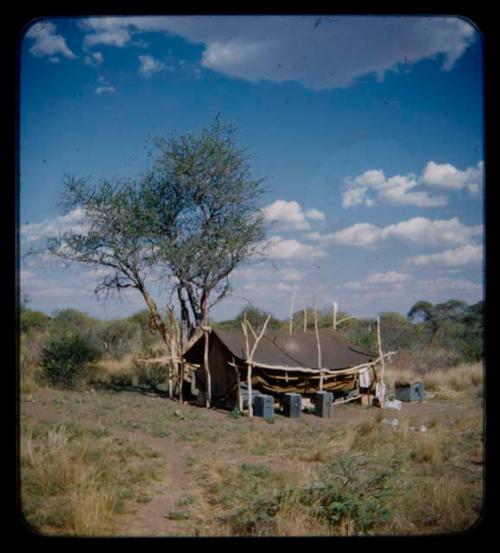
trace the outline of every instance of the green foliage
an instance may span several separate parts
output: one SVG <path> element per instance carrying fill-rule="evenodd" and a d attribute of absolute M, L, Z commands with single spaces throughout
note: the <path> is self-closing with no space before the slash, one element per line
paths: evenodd
<path fill-rule="evenodd" d="M 27 333 L 31 331 L 42 331 L 48 328 L 50 324 L 50 320 L 48 316 L 44 313 L 36 310 L 32 310 L 27 308 L 21 308 L 20 317 L 20 332 Z"/>
<path fill-rule="evenodd" d="M 113 358 L 118 359 L 127 353 L 137 351 L 142 345 L 142 333 L 139 324 L 126 320 L 115 320 L 102 323 L 97 332 L 98 337 L 104 351 Z"/>
<path fill-rule="evenodd" d="M 421 321 L 427 331 L 428 341 L 425 347 L 439 348 L 457 353 L 454 362 L 469 361 L 476 361 L 482 358 L 483 354 L 483 301 L 470 305 L 458 300 L 451 299 L 445 302 L 435 305 L 429 302 L 419 301 L 409 310 L 408 319 Z"/>
<path fill-rule="evenodd" d="M 369 473 L 367 477 L 362 475 L 364 464 L 360 457 L 347 456 L 332 464 L 327 465 L 318 483 L 300 494 L 303 504 L 312 508 L 314 515 L 335 527 L 342 522 L 352 522 L 356 533 L 365 534 L 378 524 L 386 522 L 391 517 L 391 511 L 388 507 L 388 501 L 394 494 L 394 489 L 390 483 L 390 478 L 393 473 L 393 468 L 388 468 Z"/>
<path fill-rule="evenodd" d="M 153 165 L 138 181 L 105 181 L 93 186 L 83 179 L 70 176 L 66 177 L 65 190 L 60 203 L 65 213 L 79 208 L 85 215 L 85 231 L 69 231 L 63 235 L 50 237 L 45 245 L 52 255 L 74 262 L 103 267 L 105 271 L 96 289 L 97 295 L 104 296 L 132 287 L 141 293 L 153 317 L 154 325 L 164 335 L 165 328 L 155 303 L 147 288 L 148 276 L 154 273 L 176 277 L 166 285 L 177 294 L 184 322 L 207 323 L 209 308 L 225 297 L 230 288 L 229 277 L 232 271 L 256 253 L 265 237 L 264 217 L 260 210 L 260 199 L 264 191 L 259 180 L 252 178 L 246 154 L 237 147 L 234 128 L 221 122 L 218 117 L 211 126 L 200 131 L 154 140 Z"/>
<path fill-rule="evenodd" d="M 157 389 L 159 385 L 164 384 L 168 375 L 168 370 L 166 366 L 167 365 L 154 363 L 146 364 L 138 362 L 136 365 L 136 375 L 138 384 L 142 386 L 148 387 L 153 389 Z"/>
<path fill-rule="evenodd" d="M 79 336 L 62 336 L 64 337 L 52 339 L 46 346 L 43 353 L 42 364 L 45 378 L 52 386 L 71 389 L 75 387 L 78 381 L 87 375 L 89 364 L 94 362 L 99 358 L 99 353 L 86 341 Z"/>

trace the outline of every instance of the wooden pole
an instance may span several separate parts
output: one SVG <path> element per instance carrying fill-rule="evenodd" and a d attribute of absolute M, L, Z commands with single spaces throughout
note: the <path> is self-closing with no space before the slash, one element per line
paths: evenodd
<path fill-rule="evenodd" d="M 233 361 L 232 365 L 234 368 L 236 372 L 237 386 L 237 395 L 238 409 L 240 413 L 243 413 L 243 403 L 241 391 L 241 379 L 239 369 L 239 368 L 236 364 L 234 356 L 232 359 Z"/>
<path fill-rule="evenodd" d="M 314 318 L 314 325 L 316 340 L 317 347 L 318 363 L 318 367 L 320 370 L 320 391 L 323 391 L 323 373 L 321 372 L 322 366 L 322 362 L 321 347 L 319 335 L 318 324 L 317 310 L 316 303 L 316 297 L 314 297 L 314 306 L 313 310 Z"/>
<path fill-rule="evenodd" d="M 337 326 L 337 311 L 338 307 L 337 302 L 333 302 L 333 329 L 336 330 Z"/>
<path fill-rule="evenodd" d="M 296 288 L 294 288 L 292 296 L 292 298 L 290 306 L 289 328 L 289 333 L 292 334 L 293 328 L 293 312 L 294 304 L 296 293 Z"/>
<path fill-rule="evenodd" d="M 251 350 L 249 346 L 248 334 L 247 325 L 249 324 L 246 319 L 246 314 L 242 325 L 245 338 L 247 372 L 248 398 L 249 417 L 253 417 L 252 392 L 252 380 L 253 357 L 259 342 L 264 334 L 267 326 L 271 317 L 270 314 L 267 318 L 259 334 L 256 338 Z"/>
<path fill-rule="evenodd" d="M 303 314 L 303 331 L 306 332 L 307 328 L 307 310 L 306 310 L 304 298 L 302 298 Z"/>
<path fill-rule="evenodd" d="M 248 411 L 249 417 L 253 417 L 252 394 L 251 369 L 251 365 L 249 362 L 250 351 L 249 344 L 248 331 L 247 324 L 246 311 L 244 314 L 244 318 L 242 323 L 242 327 L 245 338 L 245 353 L 247 369 L 247 381 L 248 403 Z"/>
<path fill-rule="evenodd" d="M 377 339 L 378 343 L 379 355 L 381 363 L 381 370 L 379 380 L 380 385 L 383 390 L 384 382 L 385 370 L 385 362 L 384 357 L 382 351 L 381 337 L 380 328 L 380 317 L 377 317 Z M 379 398 L 380 402 L 380 406 L 383 407 L 384 403 L 384 394 L 382 390 Z"/>
<path fill-rule="evenodd" d="M 204 367 L 206 375 L 206 407 L 210 409 L 211 401 L 211 378 L 209 364 L 209 330 L 204 330 L 205 339 L 204 346 Z"/>

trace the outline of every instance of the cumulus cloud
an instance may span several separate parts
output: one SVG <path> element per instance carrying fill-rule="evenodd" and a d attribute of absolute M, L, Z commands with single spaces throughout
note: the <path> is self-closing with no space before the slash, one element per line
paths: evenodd
<path fill-rule="evenodd" d="M 318 233 L 308 233 L 307 237 L 322 244 L 334 244 L 359 247 L 374 247 L 391 240 L 428 246 L 465 245 L 473 238 L 481 235 L 483 230 L 482 225 L 472 226 L 463 225 L 457 217 L 446 220 L 432 220 L 422 217 L 416 217 L 405 221 L 383 227 L 379 227 L 369 223 L 358 223 L 336 232 L 322 235 Z"/>
<path fill-rule="evenodd" d="M 118 17 L 93 17 L 80 20 L 80 27 L 87 33 L 84 39 L 84 47 L 91 47 L 100 44 L 111 46 L 123 47 L 129 43 L 131 36 L 126 22 L 126 18 Z"/>
<path fill-rule="evenodd" d="M 443 164 L 438 164 L 432 161 L 430 161 L 425 168 L 422 175 L 421 180 L 424 184 L 451 190 L 458 190 L 466 188 L 473 194 L 477 193 L 482 186 L 484 175 L 484 164 L 482 160 L 478 163 L 477 168 L 469 167 L 463 171 L 459 170 L 452 165 L 447 163 Z"/>
<path fill-rule="evenodd" d="M 139 55 L 140 66 L 139 71 L 143 76 L 148 77 L 167 68 L 165 64 L 155 59 L 149 55 Z"/>
<path fill-rule="evenodd" d="M 58 54 L 69 59 L 73 59 L 77 57 L 67 45 L 65 38 L 56 33 L 56 26 L 51 21 L 42 21 L 34 24 L 28 31 L 25 36 L 35 41 L 29 50 L 35 57 L 41 57 L 48 56 L 53 63 L 59 62 Z"/>
<path fill-rule="evenodd" d="M 481 264 L 483 259 L 483 247 L 479 245 L 467 244 L 460 247 L 443 251 L 438 253 L 421 255 L 412 257 L 406 260 L 405 264 L 412 266 L 419 267 L 431 265 L 440 265 L 446 267 L 457 267 Z"/>
<path fill-rule="evenodd" d="M 81 208 L 77 208 L 64 215 L 46 219 L 40 223 L 27 224 L 22 225 L 20 231 L 21 239 L 27 242 L 34 242 L 43 238 L 52 236 L 56 236 L 62 233 L 71 231 L 77 233 L 85 234 L 88 230 L 88 225 L 86 221 L 85 210 Z"/>
<path fill-rule="evenodd" d="M 278 200 L 263 208 L 262 210 L 267 221 L 275 224 L 284 229 L 299 230 L 306 230 L 310 229 L 310 225 L 307 219 L 316 220 L 324 220 L 325 216 L 322 212 L 316 209 L 310 209 L 304 212 L 300 204 L 295 201 Z"/>
<path fill-rule="evenodd" d="M 265 255 L 270 258 L 283 260 L 286 259 L 293 259 L 314 258 L 323 257 L 328 254 L 319 247 L 304 244 L 294 239 L 285 239 L 279 236 L 276 236 L 269 239 L 263 243 L 263 247 L 265 250 Z"/>
<path fill-rule="evenodd" d="M 395 271 L 390 271 L 382 273 L 374 273 L 370 274 L 364 279 L 360 281 L 350 281 L 342 285 L 341 288 L 358 291 L 376 289 L 380 287 L 385 287 L 389 286 L 393 288 L 401 289 L 403 284 L 406 283 L 412 279 L 411 275 L 407 273 L 402 273 Z"/>
<path fill-rule="evenodd" d="M 325 216 L 324 213 L 316 209 L 312 208 L 313 209 L 310 209 L 305 212 L 305 216 L 310 219 L 315 220 L 321 221 L 325 220 Z"/>
<path fill-rule="evenodd" d="M 448 199 L 443 196 L 429 196 L 427 192 L 420 190 L 414 190 L 419 184 L 413 174 L 404 175 L 397 175 L 387 178 L 382 170 L 368 170 L 353 179 L 348 177 L 344 179 L 345 187 L 342 194 L 342 206 L 346 208 L 356 205 L 364 205 L 369 208 L 377 203 L 388 203 L 398 205 L 412 205 L 420 207 L 437 207 L 446 205 Z"/>
<path fill-rule="evenodd" d="M 380 81 L 388 70 L 397 70 L 403 64 L 407 67 L 425 59 L 441 59 L 443 70 L 450 70 L 475 39 L 476 31 L 468 22 L 454 17 L 390 17 L 350 16 L 328 17 L 306 16 L 161 16 L 163 17 L 88 18 L 82 21 L 81 27 L 88 32 L 83 42 L 87 47 L 104 44 L 122 47 L 129 44 L 135 34 L 143 32 L 165 32 L 179 35 L 191 42 L 205 45 L 201 61 L 203 66 L 226 75 L 251 81 L 266 80 L 274 82 L 295 81 L 316 90 L 351 86 L 358 78 L 368 75 L 376 75 Z"/>

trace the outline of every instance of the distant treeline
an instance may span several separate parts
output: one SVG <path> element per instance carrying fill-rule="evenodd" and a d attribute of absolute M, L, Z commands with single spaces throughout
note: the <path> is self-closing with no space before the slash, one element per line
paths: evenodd
<path fill-rule="evenodd" d="M 381 337 L 384 351 L 396 350 L 408 359 L 415 359 L 427 369 L 433 366 L 450 366 L 463 362 L 480 360 L 483 355 L 483 301 L 471 305 L 457 300 L 450 300 L 436 305 L 426 301 L 420 301 L 413 305 L 406 316 L 395 312 L 380 313 Z M 80 346 L 92 359 L 107 358 L 119 359 L 127 354 L 134 353 L 149 355 L 162 344 L 149 327 L 150 314 L 146 309 L 126 318 L 103 321 L 73 309 L 65 309 L 54 312 L 51 317 L 22 305 L 20 312 L 20 330 L 23 336 L 24 348 L 30 350 L 34 363 L 39 362 L 46 351 L 61 341 L 66 344 L 77 336 Z M 367 350 L 376 350 L 376 318 L 350 318 L 338 324 L 338 331 L 354 344 Z M 233 319 L 210 323 L 214 328 L 241 329 L 241 323 L 245 315 L 255 329 L 262 325 L 269 313 L 256 307 L 246 307 Z M 269 331 L 289 332 L 290 318 L 281 319 L 271 316 L 268 326 Z M 318 328 L 333 327 L 332 310 L 319 310 L 318 315 Z M 298 310 L 293 315 L 293 332 L 304 332 L 304 310 Z M 312 308 L 305 308 L 306 329 L 313 330 L 314 321 Z M 337 315 L 337 321 L 351 317 L 349 313 L 339 311 Z"/>

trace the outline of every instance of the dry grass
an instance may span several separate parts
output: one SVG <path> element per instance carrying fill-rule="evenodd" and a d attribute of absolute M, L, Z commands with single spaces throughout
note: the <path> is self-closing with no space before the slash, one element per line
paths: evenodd
<path fill-rule="evenodd" d="M 439 392 L 467 392 L 482 385 L 483 379 L 483 367 L 480 362 L 475 364 L 465 364 L 452 368 L 444 370 L 438 370 L 427 373 L 424 377 L 424 384 L 426 389 Z"/>
<path fill-rule="evenodd" d="M 151 466 L 144 462 L 134 465 L 134 458 L 142 457 L 143 453 L 131 444 L 117 446 L 114 441 L 98 432 L 86 431 L 74 425 L 69 428 L 65 424 L 52 425 L 47 428 L 27 422 L 21 426 L 21 495 L 24 514 L 29 525 L 40 533 L 86 536 L 113 534 L 113 517 L 124 508 L 123 498 L 127 496 L 133 497 L 138 484 L 150 480 L 153 475 Z"/>
<path fill-rule="evenodd" d="M 481 362 L 473 364 L 464 364 L 448 368 L 436 369 L 420 374 L 395 366 L 389 366 L 386 372 L 386 383 L 389 389 L 393 391 L 395 382 L 399 380 L 406 380 L 423 379 L 425 391 L 437 393 L 438 397 L 454 399 L 474 391 L 477 395 L 481 394 L 484 376 L 483 366 Z"/>
<path fill-rule="evenodd" d="M 442 439 L 435 434 L 429 432 L 425 433 L 416 433 L 413 440 L 412 446 L 411 457 L 414 461 L 428 463 L 431 465 L 435 465 L 442 459 Z"/>
<path fill-rule="evenodd" d="M 413 486 L 409 486 L 406 494 L 402 495 L 397 505 L 399 516 L 393 519 L 383 533 L 404 534 L 408 535 L 463 532 L 472 527 L 479 517 L 481 506 L 481 497 L 476 486 L 455 477 L 445 476 L 415 482 Z"/>
<path fill-rule="evenodd" d="M 433 534 L 464 530 L 473 525 L 480 511 L 482 476 L 480 462 L 483 453 L 481 404 L 476 395 L 468 393 L 482 388 L 482 366 L 477 364 L 423 374 L 426 390 L 436 392 L 436 399 L 427 399 L 422 408 L 388 412 L 346 405 L 338 408 L 354 412 L 356 423 L 345 416 L 327 422 L 308 416 L 293 420 L 277 417 L 272 425 L 256 419 L 226 417 L 220 412 L 209 412 L 156 398 L 146 398 L 132 392 L 84 394 L 65 392 L 66 412 L 91 427 L 102 417 L 110 431 L 126 428 L 160 437 L 174 449 L 180 443 L 186 447 L 186 474 L 191 502 L 178 506 L 179 512 L 189 513 L 184 525 L 190 535 L 209 536 L 265 535 L 288 536 L 375 534 Z M 45 532 L 85 535 L 112 534 L 114 515 L 123 508 L 123 494 L 116 495 L 116 477 L 124 479 L 127 494 L 141 478 L 133 461 L 133 451 L 110 449 L 109 436 L 98 437 L 50 428 L 51 432 L 26 434 L 23 444 L 23 461 L 27 479 L 24 490 L 32 499 L 28 505 L 31 519 Z M 304 490 L 320 481 L 330 486 L 328 494 L 306 501 Z M 379 516 L 373 525 L 365 525 L 361 511 L 368 504 L 367 511 L 388 509 L 388 519 Z M 382 470 L 387 472 L 387 495 L 381 487 L 370 493 L 370 484 Z M 327 518 L 322 511 L 326 500 L 329 508 L 345 509 L 341 516 Z M 392 380 L 416 376 L 408 371 L 387 369 Z M 397 430 L 381 423 L 383 418 L 399 419 Z M 120 374 L 121 365 L 112 363 L 108 371 Z M 109 471 L 110 465 L 122 469 L 118 474 Z M 51 472 L 50 464 L 58 465 L 57 474 Z M 423 423 L 427 432 L 417 431 Z M 334 480 L 325 480 L 325 471 Z"/>

